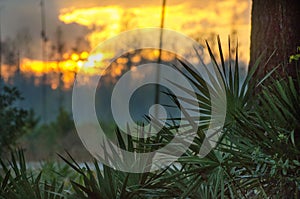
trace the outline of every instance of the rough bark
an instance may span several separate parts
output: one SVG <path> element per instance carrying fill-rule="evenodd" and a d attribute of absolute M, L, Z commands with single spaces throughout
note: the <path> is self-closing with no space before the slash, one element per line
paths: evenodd
<path fill-rule="evenodd" d="M 296 54 L 297 46 L 300 46 L 300 2 L 297 0 L 253 0 L 252 3 L 251 35 L 250 58 L 249 67 L 253 66 L 258 57 L 264 52 L 266 53 L 262 60 L 260 67 L 261 70 L 257 73 L 258 77 L 261 77 L 279 64 L 281 65 L 280 70 L 281 73 L 286 72 L 295 77 L 296 67 L 296 63 L 289 63 L 289 55 Z M 275 54 L 271 58 L 267 65 L 264 68 L 264 65 L 270 56 L 275 50 Z"/>

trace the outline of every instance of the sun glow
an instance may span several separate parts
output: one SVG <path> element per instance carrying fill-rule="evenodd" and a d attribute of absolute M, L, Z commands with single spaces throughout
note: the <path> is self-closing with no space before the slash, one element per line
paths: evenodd
<path fill-rule="evenodd" d="M 95 62 L 100 61 L 105 57 L 103 54 L 99 53 L 89 57 L 89 53 L 85 51 L 80 53 L 75 53 L 69 54 L 65 53 L 63 56 L 64 60 L 54 61 L 46 61 L 44 62 L 40 60 L 35 60 L 24 58 L 20 65 L 20 72 L 25 74 L 28 76 L 34 76 L 38 78 L 46 75 L 46 83 L 50 85 L 52 89 L 56 89 L 61 80 L 64 88 L 67 89 L 71 87 L 74 81 L 75 75 L 80 71 L 89 74 L 93 75 L 98 73 L 100 71 L 94 69 Z M 37 81 L 36 84 L 42 83 L 41 81 Z"/>

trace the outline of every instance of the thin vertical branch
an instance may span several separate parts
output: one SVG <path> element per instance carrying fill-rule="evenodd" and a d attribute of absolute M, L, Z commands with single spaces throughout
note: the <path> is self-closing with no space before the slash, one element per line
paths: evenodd
<path fill-rule="evenodd" d="M 42 57 L 44 72 L 42 82 L 42 113 L 43 121 L 46 122 L 47 118 L 47 101 L 46 97 L 47 93 L 47 86 L 46 88 L 47 80 L 47 73 L 46 75 L 47 69 L 46 71 L 47 66 L 45 62 L 46 56 L 46 48 L 47 42 L 46 29 L 45 4 L 44 0 L 41 0 L 41 24 L 42 30 L 41 30 L 42 48 Z"/>
<path fill-rule="evenodd" d="M 163 30 L 164 26 L 165 14 L 166 0 L 163 0 L 162 7 L 161 17 L 160 30 L 160 40 L 159 47 L 158 64 L 162 63 L 161 62 L 161 58 L 163 43 Z M 159 86 L 160 78 L 160 67 L 157 67 L 156 82 L 155 99 L 155 104 L 159 104 L 160 102 L 160 84 Z M 157 119 L 158 113 L 158 107 L 156 107 L 155 110 L 155 116 Z"/>

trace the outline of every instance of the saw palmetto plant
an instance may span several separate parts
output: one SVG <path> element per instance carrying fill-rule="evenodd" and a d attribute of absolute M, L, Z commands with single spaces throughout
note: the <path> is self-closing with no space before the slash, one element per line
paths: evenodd
<path fill-rule="evenodd" d="M 27 167 L 26 164 L 24 154 L 22 150 L 19 151 L 11 153 L 11 157 L 10 161 L 4 161 L 0 160 L 1 165 L 0 172 L 1 172 L 0 179 L 0 198 L 7 199 L 45 199 L 52 198 L 59 199 L 64 198 L 63 192 L 64 192 L 64 182 L 57 182 L 56 178 L 54 178 L 50 181 L 42 180 L 42 171 L 37 174 Z"/>
<path fill-rule="evenodd" d="M 207 49 L 212 61 L 212 67 L 217 68 L 217 74 L 224 87 L 226 98 L 226 115 L 222 134 L 215 147 L 204 158 L 197 155 L 206 135 L 205 134 L 209 123 L 202 122 L 210 119 L 211 108 L 209 87 L 199 73 L 190 65 L 183 61 L 178 61 L 176 66 L 194 87 L 193 91 L 182 88 L 187 93 L 196 92 L 196 99 L 181 98 L 186 102 L 196 106 L 206 114 L 200 118 L 190 117 L 186 114 L 184 118 L 170 118 L 168 125 L 159 132 L 157 136 L 144 139 L 136 139 L 128 135 L 122 136 L 120 130 L 116 130 L 116 141 L 121 148 L 128 151 L 144 152 L 153 151 L 167 143 L 173 138 L 172 133 L 176 130 L 179 119 L 186 121 L 185 127 L 197 125 L 197 134 L 192 144 L 180 158 L 173 164 L 161 170 L 143 173 L 126 173 L 100 164 L 96 161 L 92 164 L 79 165 L 69 154 L 69 158 L 61 157 L 73 171 L 72 176 L 78 176 L 70 180 L 70 186 L 63 181 L 63 173 L 58 176 L 54 182 L 41 181 L 43 173 L 35 175 L 31 175 L 26 166 L 23 154 L 19 153 L 19 161 L 14 155 L 8 167 L 2 160 L 0 180 L 0 198 L 54 198 L 300 198 L 300 95 L 300 71 L 297 72 L 297 76 L 293 79 L 287 75 L 276 76 L 276 67 L 261 79 L 257 79 L 255 75 L 258 69 L 265 66 L 259 58 L 254 65 L 250 67 L 247 73 L 242 77 L 238 57 L 238 49 L 234 47 L 234 54 L 229 40 L 228 57 L 225 57 L 219 37 L 218 40 L 218 54 L 215 54 L 207 42 Z M 180 106 L 173 95 L 165 92 L 176 102 L 174 103 Z M 214 88 L 210 90 L 218 90 Z"/>

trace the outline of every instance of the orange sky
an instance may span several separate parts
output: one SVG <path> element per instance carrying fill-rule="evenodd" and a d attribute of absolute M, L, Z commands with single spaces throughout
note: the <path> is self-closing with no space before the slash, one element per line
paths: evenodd
<path fill-rule="evenodd" d="M 202 42 L 207 39 L 211 40 L 212 36 L 215 40 L 216 35 L 220 35 L 223 44 L 226 45 L 228 35 L 234 34 L 234 39 L 238 38 L 239 44 L 239 57 L 243 62 L 248 63 L 249 59 L 250 35 L 250 17 L 251 1 L 245 0 L 213 0 L 209 1 L 195 0 L 190 1 L 178 0 L 167 0 L 165 20 L 165 27 L 171 29 L 178 31 Z M 156 0 L 154 1 L 147 0 L 141 1 L 121 1 L 123 2 L 103 1 L 100 2 L 95 0 L 89 1 L 76 0 L 72 1 L 63 1 L 56 0 L 58 11 L 58 19 L 67 26 L 74 25 L 84 26 L 90 32 L 83 37 L 89 42 L 91 49 L 85 49 L 89 51 L 95 47 L 101 42 L 114 36 L 123 31 L 137 28 L 152 27 L 160 27 L 161 1 Z M 43 64 L 41 60 L 35 59 L 23 58 L 21 62 L 20 71 L 29 75 L 33 75 L 40 78 L 44 73 L 62 73 L 62 80 L 65 84 L 65 88 L 70 88 L 74 80 L 74 72 L 83 67 L 86 60 L 87 62 L 87 52 L 69 52 L 64 54 L 63 59 L 58 62 L 53 61 Z M 48 74 L 48 82 L 55 90 L 58 86 L 59 80 L 57 76 Z M 5 79 L 14 70 L 8 70 L 9 66 L 4 66 L 3 72 Z M 64 37 L 72 36 L 72 32 L 67 32 Z M 50 45 L 54 41 L 49 41 L 47 45 Z M 94 59 L 91 56 L 90 60 Z M 37 81 L 37 84 L 41 82 Z M 92 74 L 93 72 L 89 69 Z"/>
<path fill-rule="evenodd" d="M 188 1 L 182 1 L 175 4 L 167 5 L 166 10 L 165 27 L 181 32 L 189 36 L 200 38 L 202 40 L 208 39 L 212 35 L 219 34 L 224 41 L 227 41 L 227 36 L 235 32 L 238 38 L 240 46 L 240 57 L 244 62 L 249 62 L 250 24 L 250 7 L 251 5 L 249 1 L 233 0 L 225 0 L 221 1 L 214 1 L 214 3 L 202 1 L 198 3 L 207 5 L 194 7 L 195 3 L 188 3 Z M 136 28 L 153 27 L 160 27 L 161 4 L 153 5 L 149 5 L 145 6 L 141 5 L 127 7 L 125 8 L 120 5 L 112 5 L 78 8 L 73 7 L 61 9 L 59 19 L 67 24 L 76 23 L 89 28 L 92 32 L 86 36 L 93 49 L 99 43 L 109 38 L 114 36 L 123 31 Z"/>

